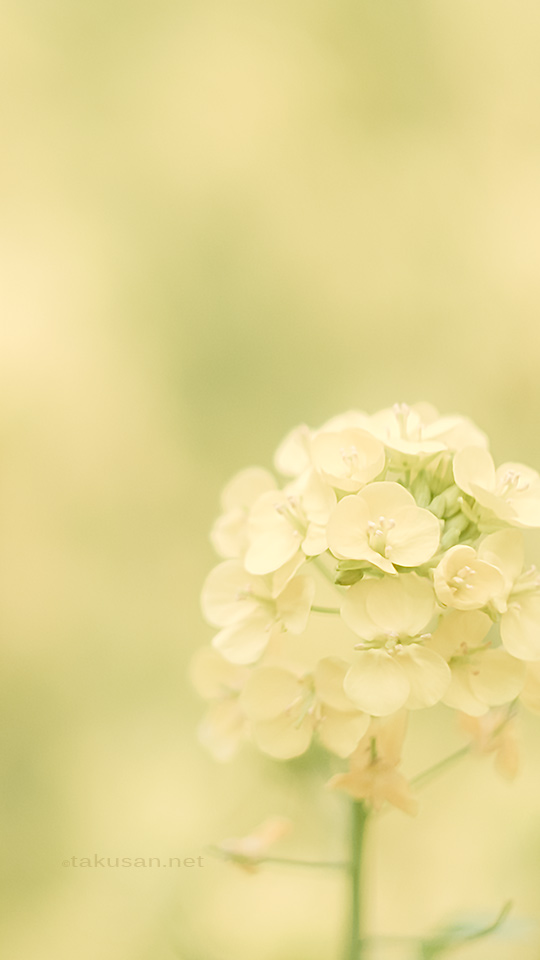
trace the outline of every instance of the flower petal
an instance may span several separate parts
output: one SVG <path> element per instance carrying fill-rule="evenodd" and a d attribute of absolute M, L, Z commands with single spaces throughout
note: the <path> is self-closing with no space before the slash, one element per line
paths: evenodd
<path fill-rule="evenodd" d="M 232 664 L 221 656 L 216 649 L 209 647 L 204 647 L 196 652 L 190 664 L 189 673 L 191 682 L 201 697 L 205 699 L 217 699 L 228 695 L 232 691 L 240 691 L 247 677 L 246 668 L 236 664 Z"/>
<path fill-rule="evenodd" d="M 393 563 L 403 566 L 412 567 L 425 563 L 433 556 L 439 546 L 440 536 L 440 522 L 436 516 L 428 510 L 415 506 L 411 506 L 400 510 L 394 514 L 395 527 L 389 531 L 387 552 Z"/>
<path fill-rule="evenodd" d="M 274 719 L 289 709 L 291 705 L 300 700 L 302 693 L 302 687 L 297 677 L 288 671 L 275 667 L 263 667 L 252 671 L 246 682 L 240 698 L 240 702 L 246 716 L 254 722 L 266 721 Z"/>
<path fill-rule="evenodd" d="M 347 712 L 353 710 L 353 705 L 345 693 L 343 684 L 346 675 L 350 668 L 350 664 L 336 657 L 325 657 L 318 662 L 315 668 L 314 675 L 315 690 L 318 698 L 324 705 L 339 711 Z"/>
<path fill-rule="evenodd" d="M 393 578 L 383 578 L 374 582 L 366 598 L 366 610 L 378 629 L 376 635 L 414 636 L 422 632 L 435 613 L 435 598 L 430 582 L 414 573 L 406 573 Z"/>
<path fill-rule="evenodd" d="M 366 732 L 370 724 L 370 716 L 361 712 L 347 713 L 325 709 L 318 727 L 318 736 L 325 747 L 338 756 L 344 758 L 349 756 L 355 749 L 359 741 Z"/>
<path fill-rule="evenodd" d="M 520 596 L 520 601 L 511 603 L 501 619 L 501 636 L 504 646 L 511 655 L 519 659 L 534 661 L 540 659 L 540 595 L 535 594 Z"/>
<path fill-rule="evenodd" d="M 337 500 L 334 489 L 326 482 L 315 469 L 311 468 L 304 473 L 292 487 L 293 493 L 297 493 L 301 500 L 302 509 L 309 521 L 317 525 L 325 526 L 333 509 L 335 508 Z"/>
<path fill-rule="evenodd" d="M 394 517 L 396 512 L 407 507 L 415 507 L 416 505 L 413 495 L 400 484 L 393 481 L 380 481 L 369 484 L 359 496 L 368 505 L 370 519 L 377 519 L 380 515 L 389 518 Z"/>
<path fill-rule="evenodd" d="M 246 569 L 251 573 L 260 575 L 273 572 L 293 558 L 300 546 L 300 535 L 285 519 L 281 523 L 276 523 L 273 529 L 262 532 L 256 536 L 251 538 L 251 542 L 244 559 Z"/>
<path fill-rule="evenodd" d="M 307 716 L 299 723 L 285 714 L 276 719 L 268 722 L 254 724 L 252 728 L 253 738 L 261 750 L 277 759 L 289 759 L 304 753 L 310 745 L 313 732 L 313 722 L 311 716 Z"/>
<path fill-rule="evenodd" d="M 303 576 L 297 576 L 290 581 L 277 599 L 276 603 L 278 616 L 286 629 L 296 634 L 301 634 L 306 627 L 315 593 L 315 583 L 311 577 Z"/>
<path fill-rule="evenodd" d="M 352 559 L 365 559 L 366 553 L 370 552 L 367 533 L 367 525 L 370 519 L 369 509 L 363 499 L 358 496 L 346 496 L 338 504 L 330 516 L 327 527 L 327 536 L 329 548 L 337 557 Z"/>
<path fill-rule="evenodd" d="M 269 592 L 265 580 L 247 573 L 240 561 L 231 559 L 221 563 L 211 570 L 204 583 L 201 596 L 201 604 L 204 617 L 213 626 L 225 626 L 251 615 L 256 612 L 259 606 L 256 596 L 269 597 Z"/>
<path fill-rule="evenodd" d="M 367 605 L 370 596 L 378 581 L 374 579 L 365 579 L 351 586 L 348 590 L 341 607 L 341 617 L 348 627 L 364 640 L 371 641 L 379 635 L 380 629 L 368 612 Z"/>
<path fill-rule="evenodd" d="M 306 557 L 312 557 L 317 556 L 326 551 L 328 546 L 326 531 L 325 526 L 311 523 L 307 527 L 306 535 L 302 543 L 302 550 Z"/>
<path fill-rule="evenodd" d="M 383 445 L 371 434 L 359 428 L 352 427 L 333 432 L 323 431 L 316 436 L 312 445 L 313 462 L 334 486 L 341 490 L 356 491 L 380 474 L 385 464 L 385 454 Z"/>
<path fill-rule="evenodd" d="M 402 751 L 407 731 L 409 717 L 407 709 L 402 709 L 391 716 L 374 720 L 369 734 L 375 736 L 377 754 L 386 765 L 397 766 L 401 760 Z"/>
<path fill-rule="evenodd" d="M 212 644 L 222 655 L 226 659 L 234 664 L 247 664 L 256 662 L 259 658 L 268 644 L 271 637 L 273 621 L 263 609 L 252 616 L 222 629 L 213 639 Z"/>
<path fill-rule="evenodd" d="M 505 589 L 504 576 L 498 567 L 478 557 L 476 552 L 471 546 L 457 545 L 448 551 L 434 572 L 434 587 L 440 602 L 455 609 L 468 610 L 481 609 L 492 599 L 502 596 Z"/>
<path fill-rule="evenodd" d="M 467 494 L 474 496 L 471 484 L 478 486 L 487 491 L 493 491 L 495 487 L 495 469 L 492 457 L 485 449 L 473 446 L 468 446 L 457 452 L 453 462 L 454 477 L 457 485 Z"/>
<path fill-rule="evenodd" d="M 492 621 L 487 615 L 478 611 L 452 611 L 441 619 L 430 639 L 426 641 L 424 645 L 440 654 L 444 659 L 448 660 L 457 653 L 458 648 L 471 649 L 480 645 L 492 626 Z"/>
<path fill-rule="evenodd" d="M 344 683 L 345 692 L 359 709 L 374 716 L 385 716 L 399 709 L 407 700 L 410 690 L 410 685 L 405 673 L 397 661 L 384 650 L 371 650 L 367 651 L 359 651 L 352 666 L 346 676 Z"/>
<path fill-rule="evenodd" d="M 247 513 L 239 507 L 225 513 L 216 520 L 210 532 L 210 540 L 219 556 L 232 558 L 242 556 L 248 546 L 247 529 Z"/>
<path fill-rule="evenodd" d="M 487 705 L 479 700 L 472 691 L 470 684 L 470 668 L 469 664 L 463 663 L 457 663 L 452 665 L 452 673 L 450 685 L 442 698 L 442 702 L 449 706 L 461 711 L 472 716 L 481 716 L 488 711 Z"/>
<path fill-rule="evenodd" d="M 276 487 L 276 482 L 273 476 L 265 469 L 256 466 L 244 469 L 234 476 L 225 487 L 222 494 L 222 504 L 225 511 L 229 511 L 238 508 L 248 509 L 253 505 L 260 495 Z"/>
<path fill-rule="evenodd" d="M 399 648 L 398 663 L 405 673 L 410 685 L 410 694 L 406 704 L 409 709 L 417 709 L 432 706 L 440 701 L 450 684 L 451 678 L 451 671 L 445 660 L 437 653 L 418 644 L 412 644 L 405 647 Z"/>
<path fill-rule="evenodd" d="M 480 700 L 491 706 L 505 704 L 515 699 L 520 693 L 524 685 L 526 673 L 526 665 L 524 661 L 514 658 L 501 647 L 494 649 L 489 649 L 482 652 L 475 658 L 475 669 L 471 671 L 470 680 L 470 687 L 475 696 Z"/>
<path fill-rule="evenodd" d="M 512 522 L 518 526 L 527 528 L 531 527 L 533 528 L 540 527 L 540 495 L 536 496 L 523 496 L 510 498 L 509 502 L 515 513 L 515 517 Z"/>
<path fill-rule="evenodd" d="M 198 733 L 200 741 L 209 751 L 215 759 L 221 762 L 226 762 L 232 759 L 237 752 L 241 741 L 244 737 L 246 728 L 246 723 L 236 698 L 216 701 L 210 707 L 200 725 Z"/>

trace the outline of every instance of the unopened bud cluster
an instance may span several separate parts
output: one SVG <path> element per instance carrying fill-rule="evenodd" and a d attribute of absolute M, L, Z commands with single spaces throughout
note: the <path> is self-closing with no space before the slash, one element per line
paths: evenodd
<path fill-rule="evenodd" d="M 485 436 L 468 418 L 440 415 L 429 404 L 399 405 L 371 416 L 355 411 L 336 417 L 315 431 L 303 425 L 288 435 L 278 449 L 274 460 L 281 482 L 263 468 L 251 467 L 234 476 L 222 494 L 222 513 L 212 530 L 212 543 L 223 560 L 210 573 L 201 592 L 204 617 L 217 631 L 211 646 L 198 652 L 193 664 L 192 678 L 201 695 L 210 702 L 200 735 L 218 759 L 229 759 L 243 739 L 251 739 L 270 756 L 285 759 L 305 753 L 314 737 L 338 757 L 361 757 L 374 746 L 370 731 L 381 730 L 406 710 L 424 709 L 441 702 L 474 718 L 517 699 L 527 681 L 528 662 L 540 661 L 540 576 L 525 564 L 523 530 L 540 526 L 540 475 L 520 462 L 495 467 Z M 385 775 L 395 791 L 394 761 L 386 760 Z"/>

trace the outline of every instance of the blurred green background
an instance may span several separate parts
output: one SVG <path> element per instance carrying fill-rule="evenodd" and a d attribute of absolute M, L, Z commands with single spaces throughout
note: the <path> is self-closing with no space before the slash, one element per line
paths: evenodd
<path fill-rule="evenodd" d="M 341 856 L 347 803 L 324 792 L 312 764 L 272 764 L 248 750 L 233 765 L 218 766 L 198 746 L 195 730 L 203 709 L 185 678 L 189 657 L 212 634 L 199 615 L 199 587 L 214 559 L 207 537 L 222 486 L 232 473 L 255 462 L 267 466 L 280 437 L 300 421 L 314 425 L 351 406 L 373 411 L 399 400 L 429 400 L 443 411 L 470 414 L 490 435 L 497 460 L 524 460 L 539 470 L 540 200 L 540 6 L 532 0 L 413 0 L 408 4 L 338 0 L 152 0 L 4 0 L 0 17 L 0 63 L 3 116 L 0 241 L 2 319 L 0 341 L 1 534 L 3 814 L 3 953 L 12 960 L 308 960 L 337 957 L 343 893 L 340 878 L 267 868 L 254 877 L 206 858 L 203 869 L 63 869 L 62 859 L 75 857 L 198 857 L 215 840 L 244 833 L 271 813 L 291 815 L 297 827 L 282 849 L 296 856 Z M 458 911 L 494 914 L 511 897 L 520 918 L 538 916 L 540 905 L 540 719 L 524 721 L 523 772 L 512 786 L 497 779 L 490 761 L 466 761 L 426 791 L 416 821 L 395 812 L 382 818 L 372 837 L 368 910 L 373 931 L 422 932 Z M 414 717 L 405 767 L 413 774 L 463 742 L 444 708 Z M 463 949 L 463 960 L 539 957 L 534 931 L 517 947 L 507 940 Z"/>

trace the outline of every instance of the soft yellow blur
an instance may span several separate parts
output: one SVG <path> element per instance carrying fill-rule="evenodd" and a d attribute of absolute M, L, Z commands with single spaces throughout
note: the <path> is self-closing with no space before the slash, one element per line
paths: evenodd
<path fill-rule="evenodd" d="M 207 537 L 225 479 L 240 467 L 269 461 L 281 436 L 301 420 L 314 425 L 353 405 L 371 411 L 398 400 L 425 400 L 470 415 L 490 434 L 496 459 L 523 460 L 539 469 L 540 349 L 540 128 L 538 118 L 540 8 L 535 0 L 414 0 L 410 4 L 337 0 L 108 0 L 5 0 L 0 18 L 2 120 L 0 250 L 2 321 L 0 338 L 1 550 L 4 782 L 4 955 L 12 960 L 331 960 L 338 956 L 343 892 L 338 876 L 269 868 L 253 876 L 206 857 L 207 844 L 245 833 L 274 813 L 294 819 L 295 829 L 281 851 L 298 857 L 341 857 L 347 801 L 321 790 L 321 777 L 309 763 L 274 764 L 249 751 L 231 766 L 217 766 L 200 749 L 194 732 L 203 708 L 185 680 L 190 653 L 212 635 L 199 614 L 198 590 L 214 558 Z M 490 759 L 468 760 L 425 791 L 417 819 L 386 813 L 372 835 L 368 911 L 372 931 L 414 933 L 462 911 L 492 916 L 511 897 L 518 917 L 531 918 L 540 911 L 540 718 L 525 722 L 522 776 L 511 786 L 497 779 Z M 412 722 L 407 768 L 413 774 L 464 742 L 442 707 Z M 202 867 L 121 869 L 62 867 L 63 859 L 95 856 L 204 858 Z M 534 933 L 517 948 L 506 940 L 463 949 L 462 960 L 537 958 Z"/>

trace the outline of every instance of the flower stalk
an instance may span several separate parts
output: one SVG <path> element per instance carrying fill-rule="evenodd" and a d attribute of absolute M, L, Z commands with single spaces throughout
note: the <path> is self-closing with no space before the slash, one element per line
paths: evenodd
<path fill-rule="evenodd" d="M 351 842 L 349 872 L 350 896 L 349 918 L 345 949 L 344 960 L 365 960 L 365 940 L 363 932 L 363 882 L 362 882 L 366 827 L 369 815 L 367 805 L 362 801 L 353 801 L 351 815 Z"/>

